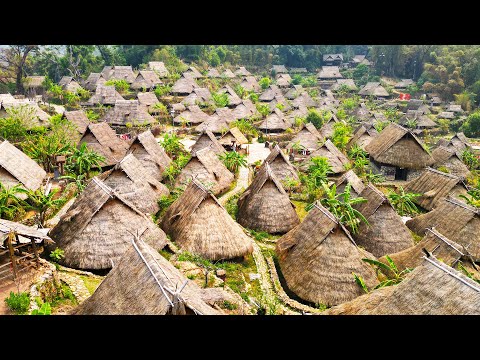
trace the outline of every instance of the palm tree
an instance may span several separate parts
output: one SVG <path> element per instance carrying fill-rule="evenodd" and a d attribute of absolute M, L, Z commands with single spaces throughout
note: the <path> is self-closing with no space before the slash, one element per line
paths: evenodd
<path fill-rule="evenodd" d="M 88 148 L 86 143 L 82 143 L 79 148 L 77 148 L 73 151 L 72 155 L 68 157 L 66 166 L 66 170 L 77 175 L 81 175 L 86 174 L 87 178 L 90 176 L 90 171 L 94 168 L 101 170 L 101 164 L 106 162 L 103 156 Z"/>
<path fill-rule="evenodd" d="M 63 203 L 65 201 L 62 198 L 54 199 L 55 195 L 60 189 L 55 189 L 51 191 L 44 191 L 40 188 L 35 191 L 28 191 L 27 208 L 31 210 L 34 210 L 37 214 L 36 218 L 39 226 L 43 228 L 45 226 L 46 216 L 47 211 L 51 208 L 55 208 Z"/>
<path fill-rule="evenodd" d="M 228 152 L 223 154 L 219 155 L 219 159 L 222 161 L 229 171 L 234 172 L 232 173 L 237 173 L 239 168 L 241 167 L 245 167 L 247 164 L 246 156 L 238 153 L 239 152 Z"/>
<path fill-rule="evenodd" d="M 389 200 L 392 205 L 401 216 L 407 215 L 408 214 L 412 215 L 418 213 L 419 211 L 413 200 L 422 194 L 410 193 L 406 193 L 402 187 L 399 187 L 399 194 L 392 190 L 390 190 L 387 196 Z"/>

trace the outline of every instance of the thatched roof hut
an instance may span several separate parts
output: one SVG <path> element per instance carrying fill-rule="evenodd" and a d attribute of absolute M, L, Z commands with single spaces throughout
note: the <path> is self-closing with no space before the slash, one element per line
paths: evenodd
<path fill-rule="evenodd" d="M 288 73 L 288 71 L 285 66 L 286 65 L 272 65 L 272 67 L 271 71 L 275 72 L 275 74 L 286 73 Z"/>
<path fill-rule="evenodd" d="M 265 231 L 269 233 L 286 233 L 300 223 L 300 221 L 293 204 L 290 200 L 279 180 L 272 170 L 268 162 L 265 161 L 250 185 L 240 197 L 238 201 L 238 215 L 237 220 L 242 226 L 259 231 Z"/>
<path fill-rule="evenodd" d="M 349 163 L 349 159 L 328 139 L 322 146 L 313 152 L 305 159 L 304 163 L 301 167 L 302 170 L 308 168 L 308 164 L 311 158 L 316 157 L 325 157 L 328 161 L 332 168 L 333 174 L 338 174 L 342 173 L 346 171 L 345 167 Z"/>
<path fill-rule="evenodd" d="M 249 76 L 252 74 L 244 67 L 238 67 L 238 69 L 234 72 L 236 76 Z"/>
<path fill-rule="evenodd" d="M 316 103 L 306 91 L 304 91 L 299 94 L 292 102 L 292 107 L 297 108 L 305 107 L 308 108 L 312 107 L 316 107 Z"/>
<path fill-rule="evenodd" d="M 209 131 L 216 134 L 221 134 L 229 130 L 229 123 L 225 118 L 220 116 L 216 113 L 212 115 L 208 119 L 196 127 L 195 130 L 198 132 L 202 132 Z"/>
<path fill-rule="evenodd" d="M 280 74 L 276 76 L 276 82 L 277 86 L 282 87 L 288 87 L 290 84 L 292 80 L 292 79 L 289 74 Z"/>
<path fill-rule="evenodd" d="M 304 73 L 308 73 L 308 72 L 307 68 L 296 68 L 290 67 L 289 70 L 290 73 L 297 74 Z"/>
<path fill-rule="evenodd" d="M 246 91 L 253 91 L 257 92 L 261 91 L 261 87 L 254 76 L 246 76 L 242 81 L 240 84 Z"/>
<path fill-rule="evenodd" d="M 437 146 L 443 145 L 449 149 L 456 151 L 463 152 L 463 150 L 471 148 L 471 146 L 468 140 L 462 131 L 461 133 L 457 133 L 449 140 L 447 140 L 442 138 L 438 140 Z"/>
<path fill-rule="evenodd" d="M 366 126 L 362 124 L 353 134 L 352 138 L 349 141 L 346 147 L 349 149 L 355 145 L 357 145 L 364 150 L 366 146 L 378 135 L 378 131 L 372 126 Z"/>
<path fill-rule="evenodd" d="M 160 103 L 154 92 L 141 92 L 137 93 L 137 98 L 140 105 L 147 109 L 149 113 L 154 113 L 155 110 L 153 108 L 154 105 Z"/>
<path fill-rule="evenodd" d="M 147 68 L 157 73 L 158 77 L 163 78 L 167 77 L 169 76 L 169 72 L 167 68 L 165 66 L 163 62 L 157 61 L 149 61 L 148 64 Z"/>
<path fill-rule="evenodd" d="M 160 182 L 163 178 L 163 173 L 172 161 L 163 148 L 158 143 L 150 130 L 144 132 L 137 135 L 128 149 L 128 153 L 132 153 L 142 164 L 145 168 L 149 170 L 151 175 Z"/>
<path fill-rule="evenodd" d="M 278 107 L 279 103 L 282 107 L 281 111 L 284 112 L 288 112 L 292 107 L 283 95 L 276 95 L 273 100 L 268 103 L 268 104 L 270 111 L 274 111 Z"/>
<path fill-rule="evenodd" d="M 241 104 L 237 106 L 232 110 L 232 114 L 235 119 L 244 119 L 249 118 L 258 114 L 258 110 L 256 108 L 255 104 L 252 103 L 250 99 L 243 99 Z"/>
<path fill-rule="evenodd" d="M 81 138 L 86 131 L 91 122 L 90 121 L 83 110 L 75 110 L 73 111 L 65 111 L 64 115 L 66 119 L 74 125 L 80 136 Z"/>
<path fill-rule="evenodd" d="M 120 139 L 112 128 L 106 122 L 99 122 L 101 123 L 90 124 L 79 142 L 79 145 L 85 142 L 90 150 L 92 150 L 105 157 L 105 162 L 104 166 L 109 166 L 114 165 L 124 157 L 129 146 L 129 144 L 125 141 Z"/>
<path fill-rule="evenodd" d="M 362 193 L 365 188 L 365 186 L 362 181 L 355 173 L 353 170 L 349 170 L 340 176 L 335 182 L 337 193 L 344 192 L 346 185 L 350 183 L 351 191 L 351 197 L 354 198 L 358 197 Z"/>
<path fill-rule="evenodd" d="M 37 163 L 16 147 L 6 140 L 0 143 L 0 182 L 8 188 L 20 184 L 27 190 L 37 190 L 42 184 L 47 174 Z"/>
<path fill-rule="evenodd" d="M 92 296 L 73 310 L 72 315 L 178 315 L 182 314 L 214 315 L 221 314 L 208 305 L 202 298 L 204 291 L 196 285 L 193 281 L 189 280 L 172 264 L 151 247 L 141 240 L 132 240 L 118 263 L 109 273 L 96 290 Z"/>
<path fill-rule="evenodd" d="M 425 256 L 421 265 L 413 271 L 398 285 L 385 287 L 371 292 L 352 301 L 330 309 L 321 314 L 330 315 L 348 314 L 353 315 L 480 315 L 480 287 L 478 283 L 440 261 L 433 256 L 427 257 Z"/>
<path fill-rule="evenodd" d="M 125 100 L 116 90 L 114 86 L 97 85 L 95 92 L 85 104 L 86 105 L 96 105 L 100 104 L 105 105 L 115 105 L 116 100 Z"/>
<path fill-rule="evenodd" d="M 227 93 L 228 100 L 229 102 L 228 106 L 232 107 L 235 106 L 236 106 L 242 103 L 242 100 L 229 85 L 226 85 L 217 92 L 222 93 Z"/>
<path fill-rule="evenodd" d="M 132 66 L 119 66 L 115 65 L 109 73 L 108 78 L 108 80 L 124 80 L 131 84 L 134 82 L 136 77 L 134 72 L 133 71 Z"/>
<path fill-rule="evenodd" d="M 302 223 L 278 240 L 276 246 L 276 251 L 281 270 L 289 289 L 301 298 L 316 304 L 336 305 L 353 299 L 363 294 L 362 288 L 356 284 L 352 273 L 362 277 L 368 287 L 374 287 L 378 282 L 375 272 L 372 267 L 362 260 L 362 258 L 374 258 L 372 255 L 358 248 L 347 229 L 326 209 L 317 201 Z"/>
<path fill-rule="evenodd" d="M 292 87 L 284 94 L 285 98 L 289 100 L 293 100 L 298 96 L 299 96 L 303 89 L 302 85 L 292 85 Z"/>
<path fill-rule="evenodd" d="M 191 153 L 193 154 L 202 149 L 209 147 L 216 155 L 225 153 L 225 150 L 222 145 L 212 132 L 207 130 L 201 133 L 196 140 L 195 144 L 191 148 Z"/>
<path fill-rule="evenodd" d="M 462 105 L 453 104 L 449 104 L 447 108 L 447 111 L 455 113 L 463 113 L 464 111 L 461 106 Z"/>
<path fill-rule="evenodd" d="M 414 81 L 411 79 L 401 79 L 401 81 L 397 82 L 394 86 L 395 89 L 404 89 L 409 86 L 414 84 Z"/>
<path fill-rule="evenodd" d="M 339 65 L 342 61 L 343 63 L 343 54 L 339 54 L 341 53 L 337 54 L 324 54 L 322 58 L 323 58 L 323 62 L 327 64 L 331 64 L 334 63 Z"/>
<path fill-rule="evenodd" d="M 390 95 L 386 89 L 382 86 L 381 86 L 379 82 L 368 82 L 363 88 L 359 90 L 358 94 L 362 96 L 372 96 L 385 98 L 390 96 Z"/>
<path fill-rule="evenodd" d="M 290 162 L 288 158 L 279 146 L 278 143 L 263 162 L 268 163 L 272 171 L 277 179 L 281 181 L 285 180 L 287 178 L 299 180 L 299 177 L 295 168 Z"/>
<path fill-rule="evenodd" d="M 394 262 L 400 272 L 407 268 L 414 268 L 421 266 L 426 250 L 437 258 L 449 266 L 456 267 L 457 263 L 461 260 L 469 262 L 469 255 L 467 250 L 462 246 L 454 242 L 443 235 L 433 228 L 427 230 L 424 238 L 414 246 L 408 248 L 399 252 L 389 254 L 389 256 Z M 387 264 L 389 264 L 384 256 L 378 259 Z"/>
<path fill-rule="evenodd" d="M 185 73 L 189 75 L 193 78 L 195 79 L 199 78 L 203 78 L 204 77 L 194 66 L 190 66 L 184 74 L 186 74 Z"/>
<path fill-rule="evenodd" d="M 103 74 L 99 73 L 92 73 L 94 72 L 90 73 L 86 80 L 84 81 L 83 86 L 86 90 L 92 91 L 96 91 L 97 85 L 104 85 L 107 80 L 104 78 Z"/>
<path fill-rule="evenodd" d="M 44 83 L 45 79 L 45 76 L 26 76 L 23 80 L 23 85 L 27 95 L 31 96 L 40 95 L 45 91 Z"/>
<path fill-rule="evenodd" d="M 235 222 L 210 191 L 197 181 L 193 180 L 178 199 L 172 204 L 162 218 L 160 226 L 182 249 L 211 260 L 231 259 L 245 256 L 253 252 L 252 240 L 246 235 L 241 227 Z"/>
<path fill-rule="evenodd" d="M 207 73 L 206 76 L 206 77 L 211 78 L 220 78 L 221 76 L 219 71 L 215 68 L 210 68 Z"/>
<path fill-rule="evenodd" d="M 343 78 L 343 75 L 341 74 L 338 66 L 323 66 L 317 75 L 317 79 L 324 80 L 332 80 L 339 79 Z"/>
<path fill-rule="evenodd" d="M 105 184 L 97 178 L 93 178 L 89 184 L 77 198 L 74 203 L 54 228 L 50 230 L 49 235 L 64 252 L 64 258 L 60 261 L 64 266 L 83 269 L 109 269 L 119 262 L 120 258 L 128 248 L 131 240 L 131 233 L 140 232 L 149 244 L 157 250 L 162 249 L 167 243 L 167 238 L 164 232 L 154 224 L 152 220 L 139 210 L 122 195 Z"/>
<path fill-rule="evenodd" d="M 228 130 L 218 141 L 222 146 L 226 146 L 230 145 L 234 143 L 239 146 L 248 143 L 247 139 L 244 135 L 238 128 L 239 127 L 233 127 Z"/>
<path fill-rule="evenodd" d="M 171 90 L 171 94 L 183 96 L 191 93 L 195 87 L 199 87 L 198 86 L 193 78 L 189 76 L 182 76 L 175 82 Z"/>
<path fill-rule="evenodd" d="M 427 152 L 418 138 L 408 130 L 395 123 L 391 123 L 376 136 L 364 149 L 370 154 L 370 158 L 378 163 L 391 165 L 403 168 L 416 169 L 422 169 L 435 163 L 433 157 Z"/>
<path fill-rule="evenodd" d="M 154 71 L 140 70 L 135 79 L 131 85 L 131 88 L 135 90 L 140 90 L 144 88 L 148 90 L 153 88 L 162 83 L 158 76 Z"/>
<path fill-rule="evenodd" d="M 335 115 L 332 112 L 330 118 L 326 121 L 325 122 L 319 130 L 319 135 L 320 133 L 321 138 L 331 138 L 334 132 L 334 125 L 339 121 Z"/>
<path fill-rule="evenodd" d="M 181 103 L 173 103 L 175 104 L 171 104 L 171 109 L 172 109 L 176 112 L 181 112 L 186 110 L 186 107 Z"/>
<path fill-rule="evenodd" d="M 353 236 L 357 244 L 377 257 L 403 250 L 414 245 L 413 238 L 409 230 L 403 222 L 401 218 L 392 207 L 385 195 L 381 192 L 372 184 L 368 184 L 365 189 L 358 195 L 368 200 L 366 202 L 355 205 L 355 207 L 368 221 L 368 225 L 363 222 L 359 225 L 358 233 Z"/>
<path fill-rule="evenodd" d="M 15 99 L 12 101 L 6 99 L 1 102 L 0 107 L 0 118 L 4 118 L 9 117 L 7 110 L 12 109 L 10 110 L 17 109 L 15 110 L 24 109 L 22 112 L 28 114 L 23 121 L 26 128 L 30 129 L 37 126 L 44 126 L 48 127 L 49 123 L 50 115 L 40 108 L 36 102 L 30 101 L 27 99 Z"/>
<path fill-rule="evenodd" d="M 468 205 L 459 200 L 449 196 L 439 201 L 435 209 L 425 214 L 421 214 L 406 222 L 407 226 L 418 235 L 423 236 L 427 228 L 435 227 L 436 230 L 448 238 L 457 243 L 466 247 L 476 260 L 480 259 L 480 223 L 479 210 Z"/>
<path fill-rule="evenodd" d="M 282 132 L 289 128 L 290 124 L 285 120 L 284 116 L 280 110 L 275 109 L 275 111 L 266 117 L 264 121 L 257 127 L 263 132 Z"/>
<path fill-rule="evenodd" d="M 321 142 L 323 138 L 315 127 L 312 123 L 306 123 L 308 124 L 303 124 L 302 128 L 295 136 L 287 145 L 286 148 L 289 149 L 293 147 L 295 143 L 296 144 L 300 145 L 303 149 L 307 149 L 313 151 L 319 147 L 319 142 Z"/>
<path fill-rule="evenodd" d="M 259 101 L 268 102 L 272 101 L 275 97 L 277 95 L 282 95 L 282 93 L 278 86 L 273 84 L 266 89 L 264 91 L 259 97 Z"/>
<path fill-rule="evenodd" d="M 212 151 L 211 147 L 207 147 L 200 150 L 195 151 L 188 162 L 177 177 L 175 186 L 182 186 L 194 179 L 198 181 L 211 190 L 214 195 L 218 195 L 228 191 L 231 185 L 234 180 L 234 176 L 218 158 L 218 154 Z"/>
<path fill-rule="evenodd" d="M 197 87 L 193 89 L 193 91 L 181 102 L 186 106 L 199 104 L 197 103 L 205 103 L 203 104 L 213 103 L 213 100 L 210 92 L 207 88 L 203 88 Z"/>
<path fill-rule="evenodd" d="M 438 126 L 437 125 L 437 124 L 427 116 L 425 115 L 420 114 L 416 111 L 412 112 L 414 113 L 409 112 L 405 115 L 401 117 L 398 121 L 400 125 L 404 126 L 406 125 L 408 121 L 412 121 L 412 120 L 416 121 L 416 129 L 430 129 Z"/>
<path fill-rule="evenodd" d="M 236 77 L 234 73 L 229 69 L 226 69 L 221 75 L 221 77 L 225 78 L 232 79 Z"/>
<path fill-rule="evenodd" d="M 437 206 L 439 200 L 449 195 L 456 196 L 460 194 L 466 195 L 467 191 L 462 181 L 459 177 L 433 169 L 433 168 L 428 167 L 420 176 L 408 182 L 404 187 L 405 191 L 422 195 L 412 200 L 424 209 L 431 210 Z"/>
<path fill-rule="evenodd" d="M 439 119 L 453 119 L 455 118 L 455 114 L 452 112 L 445 111 L 440 113 L 439 113 L 437 117 Z"/>
<path fill-rule="evenodd" d="M 139 100 L 117 100 L 114 107 L 109 109 L 104 116 L 103 119 L 106 123 L 113 125 L 121 126 L 125 126 L 130 123 L 130 124 L 138 126 L 139 125 L 147 125 L 152 124 L 156 122 L 155 118 L 149 114 L 145 107 L 140 106 Z"/>
<path fill-rule="evenodd" d="M 453 146 L 450 148 L 440 145 L 432 152 L 432 156 L 435 160 L 434 168 L 441 168 L 439 167 L 446 168 L 449 172 L 449 173 L 463 179 L 467 178 L 470 174 L 470 170 L 468 168 L 464 163 L 460 152 L 455 150 Z"/>
<path fill-rule="evenodd" d="M 357 91 L 358 89 L 353 79 L 336 79 L 336 83 L 330 88 L 332 91 L 338 91 L 342 85 L 345 85 L 347 88 L 348 86 L 349 91 Z"/>
<path fill-rule="evenodd" d="M 157 201 L 162 196 L 169 195 L 169 191 L 167 187 L 152 176 L 152 175 L 133 154 L 129 154 L 122 159 L 115 167 L 99 176 L 99 179 L 122 196 L 142 212 L 148 214 L 155 214 L 159 209 Z"/>
<path fill-rule="evenodd" d="M 76 93 L 79 89 L 82 89 L 82 87 L 73 77 L 69 76 L 63 76 L 60 80 L 58 84 L 59 85 L 65 90 L 72 93 Z"/>
<path fill-rule="evenodd" d="M 198 105 L 190 105 L 187 109 L 174 118 L 173 122 L 176 125 L 191 124 L 189 125 L 199 124 L 209 119 L 209 115 L 202 111 Z"/>

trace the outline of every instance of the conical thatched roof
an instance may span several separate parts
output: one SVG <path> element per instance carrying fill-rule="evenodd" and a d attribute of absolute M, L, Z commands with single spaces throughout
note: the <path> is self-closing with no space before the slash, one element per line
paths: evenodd
<path fill-rule="evenodd" d="M 125 100 L 116 90 L 114 86 L 99 85 L 96 86 L 95 92 L 87 102 L 86 105 L 96 105 L 100 104 L 105 105 L 115 105 L 116 100 Z"/>
<path fill-rule="evenodd" d="M 282 94 L 280 89 L 275 85 L 270 85 L 268 88 L 263 91 L 263 93 L 259 96 L 259 100 L 264 102 L 268 102 L 272 101 L 275 97 L 276 95 L 280 95 Z"/>
<path fill-rule="evenodd" d="M 149 108 L 154 105 L 160 102 L 156 96 L 154 92 L 140 92 L 138 93 L 137 94 L 137 98 L 140 105 Z"/>
<path fill-rule="evenodd" d="M 382 86 L 381 86 L 379 82 L 368 82 L 363 88 L 359 90 L 358 94 L 360 95 L 367 96 L 388 97 L 390 96 L 387 90 Z"/>
<path fill-rule="evenodd" d="M 322 138 L 327 138 L 325 139 L 331 138 L 334 132 L 334 125 L 339 121 L 333 113 L 332 112 L 330 119 L 323 124 L 319 131 L 319 133 Z"/>
<path fill-rule="evenodd" d="M 161 220 L 161 228 L 183 249 L 211 260 L 229 259 L 249 255 L 253 250 L 252 241 L 219 203 L 217 199 L 200 183 L 193 180 L 182 195 L 169 208 Z"/>
<path fill-rule="evenodd" d="M 222 145 L 219 141 L 211 131 L 207 130 L 199 135 L 195 143 L 191 148 L 191 153 L 193 154 L 202 149 L 209 147 L 213 152 L 217 154 L 222 154 L 226 152 Z"/>
<path fill-rule="evenodd" d="M 467 166 L 463 163 L 461 153 L 453 148 L 448 148 L 444 146 L 440 145 L 432 152 L 432 156 L 435 161 L 434 167 L 437 168 L 442 167 L 448 169 L 449 173 L 463 179 L 467 178 L 471 173 Z"/>
<path fill-rule="evenodd" d="M 249 143 L 247 139 L 243 134 L 237 127 L 232 127 L 234 128 L 231 128 L 218 140 L 220 144 L 225 145 L 229 145 L 234 141 L 237 145 L 241 145 Z"/>
<path fill-rule="evenodd" d="M 282 87 L 288 87 L 290 84 L 292 80 L 289 74 L 279 74 L 276 79 L 276 82 L 277 86 Z"/>
<path fill-rule="evenodd" d="M 327 315 L 338 314 L 378 315 L 480 315 L 480 287 L 478 283 L 432 256 L 423 258 L 423 263 L 407 276 L 400 284 L 373 291 L 348 303 L 330 309 L 323 313 Z"/>
<path fill-rule="evenodd" d="M 145 107 L 141 107 L 138 100 L 118 100 L 115 102 L 115 106 L 107 111 L 103 119 L 106 122 L 113 125 L 120 125 L 124 126 L 129 123 L 133 125 L 146 125 L 151 124 L 156 122 L 155 118 L 151 116 L 148 112 Z"/>
<path fill-rule="evenodd" d="M 364 150 L 366 146 L 371 142 L 373 138 L 377 136 L 378 134 L 377 130 L 373 127 L 366 127 L 365 125 L 361 125 L 354 133 L 352 137 L 349 141 L 347 145 L 347 149 L 349 149 L 355 145 L 357 145 Z"/>
<path fill-rule="evenodd" d="M 306 91 L 304 91 L 292 101 L 292 106 L 295 108 L 299 108 L 304 107 L 308 108 L 312 107 L 316 107 L 317 104 L 315 102 Z"/>
<path fill-rule="evenodd" d="M 182 103 L 186 106 L 195 105 L 201 103 L 213 103 L 212 98 L 210 91 L 206 88 L 202 88 L 198 87 L 193 89 L 193 92 L 183 99 Z"/>
<path fill-rule="evenodd" d="M 165 152 L 163 148 L 158 143 L 150 130 L 141 133 L 135 138 L 128 151 L 134 155 L 142 164 L 146 169 L 150 170 L 152 176 L 160 182 L 163 178 L 163 173 L 170 164 L 172 160 L 170 158 Z"/>
<path fill-rule="evenodd" d="M 72 312 L 76 315 L 144 315 L 191 314 L 214 315 L 219 313 L 202 300 L 203 291 L 194 282 L 189 280 L 167 260 L 151 247 L 141 240 L 135 240 L 129 244 L 125 253 L 96 290 L 93 295 Z"/>
<path fill-rule="evenodd" d="M 284 131 L 291 126 L 290 125 L 290 124 L 286 122 L 282 113 L 277 109 L 275 109 L 276 111 L 267 116 L 265 119 L 258 127 L 261 131 Z"/>
<path fill-rule="evenodd" d="M 129 154 L 124 158 L 112 169 L 98 176 L 105 184 L 113 189 L 136 207 L 140 211 L 147 214 L 155 214 L 159 209 L 157 201 L 161 196 L 170 194 L 168 188 L 153 177 L 150 173 L 133 154 Z"/>
<path fill-rule="evenodd" d="M 174 118 L 175 125 L 190 124 L 199 124 L 209 119 L 209 115 L 202 111 L 198 105 L 190 105 L 187 109 Z"/>
<path fill-rule="evenodd" d="M 301 147 L 305 149 L 314 150 L 319 147 L 319 143 L 322 139 L 322 137 L 318 131 L 312 123 L 303 124 L 302 128 L 288 144 L 286 148 L 288 149 L 292 148 L 294 144 L 298 143 Z"/>
<path fill-rule="evenodd" d="M 171 93 L 175 95 L 186 95 L 190 94 L 193 90 L 194 88 L 198 86 L 193 78 L 183 76 L 177 80 L 173 86 L 171 90 Z"/>
<path fill-rule="evenodd" d="M 73 124 L 80 135 L 81 137 L 85 133 L 90 123 L 90 121 L 83 110 L 76 110 L 72 111 L 65 111 L 64 115 L 65 115 L 66 119 Z"/>
<path fill-rule="evenodd" d="M 220 134 L 229 130 L 229 118 L 234 121 L 233 115 L 230 109 L 226 108 L 218 108 L 214 114 L 210 116 L 207 120 L 202 123 L 194 129 L 198 132 L 202 132 L 209 131 L 213 133 Z"/>
<path fill-rule="evenodd" d="M 377 189 L 372 184 L 368 184 L 365 189 L 358 195 L 368 200 L 355 206 L 355 207 L 368 221 L 368 225 L 363 222 L 360 223 L 358 233 L 353 236 L 357 244 L 377 257 L 403 250 L 414 245 L 413 237 L 401 218 L 392 207 L 384 194 Z"/>
<path fill-rule="evenodd" d="M 193 78 L 195 79 L 197 78 L 201 78 L 205 77 L 193 66 L 190 66 L 184 74 L 186 74 L 185 73 L 189 75 Z"/>
<path fill-rule="evenodd" d="M 313 152 L 305 159 L 304 164 L 300 167 L 303 169 L 308 169 L 309 162 L 311 158 L 316 157 L 324 157 L 328 159 L 328 161 L 332 168 L 332 172 L 335 174 L 339 174 L 345 172 L 345 166 L 349 163 L 349 159 L 328 139 L 322 146 Z"/>
<path fill-rule="evenodd" d="M 350 91 L 357 91 L 358 89 L 353 79 L 336 79 L 336 83 L 331 87 L 331 90 L 335 91 L 339 90 L 342 85 L 344 85 L 348 87 Z"/>
<path fill-rule="evenodd" d="M 238 214 L 237 221 L 243 226 L 247 228 L 270 233 L 285 233 L 295 227 L 300 222 L 294 206 L 276 176 L 273 172 L 268 162 L 265 161 L 250 185 L 240 197 L 238 201 Z"/>
<path fill-rule="evenodd" d="M 0 182 L 7 187 L 12 187 L 18 184 L 29 190 L 36 190 L 41 186 L 47 174 L 37 163 L 5 139 L 3 142 L 0 142 Z"/>
<path fill-rule="evenodd" d="M 226 69 L 222 74 L 221 77 L 227 78 L 231 79 L 236 77 L 235 75 L 230 69 Z"/>
<path fill-rule="evenodd" d="M 323 66 L 317 75 L 318 80 L 319 79 L 328 79 L 328 80 L 332 79 L 336 79 L 343 78 L 342 74 L 341 74 L 338 66 Z"/>
<path fill-rule="evenodd" d="M 232 114 L 235 119 L 245 119 L 258 114 L 258 110 L 257 110 L 255 105 L 252 103 L 250 99 L 244 99 L 241 104 L 237 106 L 232 110 Z"/>
<path fill-rule="evenodd" d="M 268 163 L 272 171 L 278 180 L 282 181 L 286 179 L 287 177 L 291 179 L 299 180 L 299 177 L 295 168 L 290 162 L 288 158 L 279 146 L 277 143 L 264 162 Z"/>
<path fill-rule="evenodd" d="M 447 197 L 439 201 L 436 208 L 425 214 L 421 214 L 406 222 L 407 226 L 418 235 L 423 236 L 427 228 L 435 227 L 436 230 L 453 241 L 467 248 L 470 253 L 477 259 L 480 259 L 480 223 L 479 210 L 451 197 Z"/>
<path fill-rule="evenodd" d="M 116 264 L 127 249 L 131 240 L 131 233 L 140 232 L 149 244 L 157 250 L 161 249 L 168 243 L 165 233 L 159 228 L 144 214 L 125 198 L 96 178 L 93 178 L 89 184 L 78 197 L 65 215 L 61 217 L 60 221 L 54 228 L 50 230 L 49 235 L 64 252 L 64 257 L 60 262 L 66 266 L 83 269 L 110 269 Z"/>
<path fill-rule="evenodd" d="M 437 206 L 439 200 L 449 195 L 449 194 L 454 195 L 462 194 L 466 195 L 466 189 L 461 179 L 453 175 L 442 172 L 428 167 L 420 176 L 408 182 L 404 187 L 405 191 L 423 195 L 412 200 L 424 209 L 431 210 Z"/>
<path fill-rule="evenodd" d="M 252 74 L 244 67 L 240 67 L 234 72 L 236 76 L 249 76 Z"/>
<path fill-rule="evenodd" d="M 350 184 L 351 188 L 351 197 L 358 197 L 361 192 L 366 188 L 362 181 L 355 173 L 353 170 L 349 170 L 345 173 L 335 182 L 336 186 L 337 193 L 340 193 L 344 191 L 347 184 Z"/>
<path fill-rule="evenodd" d="M 447 238 L 433 228 L 434 229 L 427 229 L 425 237 L 414 246 L 408 248 L 402 251 L 391 254 L 388 255 L 394 262 L 398 269 L 398 271 L 402 271 L 407 268 L 416 268 L 422 264 L 425 253 L 423 248 L 449 266 L 456 267 L 456 264 L 461 260 L 469 263 L 469 253 L 464 247 Z M 384 256 L 378 259 L 387 264 L 389 264 Z"/>
<path fill-rule="evenodd" d="M 261 91 L 261 88 L 256 79 L 254 76 L 246 76 L 242 81 L 240 84 L 246 91 L 253 91 L 257 92 Z"/>
<path fill-rule="evenodd" d="M 422 169 L 435 163 L 433 157 L 424 149 L 422 144 L 418 138 L 408 130 L 395 123 L 391 123 L 384 129 L 364 148 L 369 153 L 371 158 L 379 163 L 392 165 L 404 168 L 415 169 Z"/>
<path fill-rule="evenodd" d="M 150 89 L 162 83 L 157 74 L 153 71 L 144 70 L 140 70 L 136 77 L 131 86 L 132 89 L 139 90 L 144 88 L 146 89 Z"/>
<path fill-rule="evenodd" d="M 214 195 L 218 195 L 227 192 L 234 180 L 234 176 L 218 158 L 218 154 L 213 151 L 209 146 L 193 153 L 191 158 L 176 179 L 176 186 L 185 185 L 193 179 L 195 179 L 211 190 Z"/>
<path fill-rule="evenodd" d="M 302 85 L 292 85 L 290 89 L 284 95 L 286 99 L 293 100 L 298 96 L 299 96 L 303 89 Z"/>
<path fill-rule="evenodd" d="M 132 66 L 113 66 L 113 67 L 109 74 L 108 79 L 124 80 L 131 84 L 135 81 L 135 74 L 133 71 Z"/>
<path fill-rule="evenodd" d="M 320 203 L 316 202 L 302 223 L 289 232 L 277 241 L 276 250 L 281 270 L 289 289 L 301 298 L 310 302 L 328 305 L 336 305 L 353 299 L 358 296 L 362 295 L 363 291 L 360 286 L 356 284 L 352 272 L 362 277 L 369 288 L 375 286 L 378 282 L 375 272 L 371 266 L 364 262 L 362 258 L 374 258 L 372 255 L 358 248 L 348 232 L 328 210 L 323 207 Z"/>
<path fill-rule="evenodd" d="M 206 76 L 206 77 L 211 78 L 217 78 L 221 77 L 220 73 L 219 72 L 216 68 L 210 68 L 207 73 Z"/>
<path fill-rule="evenodd" d="M 168 70 L 165 66 L 163 62 L 157 61 L 152 61 L 148 63 L 148 69 L 151 70 L 155 71 L 160 78 L 163 78 L 168 76 L 169 75 L 169 71 Z"/>
<path fill-rule="evenodd" d="M 461 133 L 457 133 L 449 140 L 447 140 L 442 138 L 438 140 L 437 146 L 442 145 L 446 147 L 451 150 L 460 152 L 460 153 L 467 148 L 471 148 L 471 146 L 468 140 L 465 136 L 463 132 L 459 132 Z"/>
<path fill-rule="evenodd" d="M 227 95 L 229 102 L 228 106 L 236 106 L 242 103 L 242 100 L 229 85 L 226 85 L 217 92 L 222 93 L 227 93 Z"/>
<path fill-rule="evenodd" d="M 82 89 L 81 85 L 72 77 L 70 76 L 63 76 L 60 80 L 58 84 L 59 85 L 65 90 L 69 92 L 75 93 L 80 89 Z"/>
<path fill-rule="evenodd" d="M 83 86 L 86 89 L 90 91 L 95 91 L 97 87 L 97 85 L 104 85 L 107 80 L 104 77 L 101 73 L 90 73 L 86 80 L 84 81 Z"/>
<path fill-rule="evenodd" d="M 84 134 L 79 143 L 79 145 L 84 142 L 87 143 L 87 147 L 92 150 L 105 157 L 105 162 L 102 166 L 110 166 L 115 164 L 123 158 L 129 146 L 127 142 L 118 138 L 114 130 L 105 122 L 99 122 L 101 123 L 90 124 Z"/>

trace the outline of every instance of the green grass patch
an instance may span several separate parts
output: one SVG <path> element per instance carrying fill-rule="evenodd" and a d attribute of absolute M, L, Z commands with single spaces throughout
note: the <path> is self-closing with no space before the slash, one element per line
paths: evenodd
<path fill-rule="evenodd" d="M 93 294 L 98 287 L 102 281 L 102 279 L 94 278 L 88 276 L 82 275 L 80 275 L 80 277 L 83 281 L 86 287 L 90 294 Z"/>
<path fill-rule="evenodd" d="M 292 202 L 295 206 L 296 211 L 298 216 L 301 222 L 307 216 L 308 212 L 305 208 L 308 205 L 307 202 L 292 200 Z"/>
<path fill-rule="evenodd" d="M 165 248 L 163 249 L 162 249 L 158 251 L 160 255 L 162 255 L 165 259 L 170 260 L 170 259 L 173 254 L 173 253 L 168 250 Z"/>
<path fill-rule="evenodd" d="M 247 229 L 252 237 L 256 240 L 259 241 L 264 241 L 269 240 L 274 241 L 281 237 L 281 235 L 273 235 L 263 231 L 256 231 L 252 229 Z"/>

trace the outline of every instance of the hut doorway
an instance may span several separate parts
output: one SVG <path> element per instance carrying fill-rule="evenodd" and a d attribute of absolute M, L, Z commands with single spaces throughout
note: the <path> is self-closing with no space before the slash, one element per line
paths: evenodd
<path fill-rule="evenodd" d="M 402 168 L 398 168 L 397 166 L 395 173 L 395 180 L 401 180 L 406 181 L 407 179 L 408 169 Z"/>

